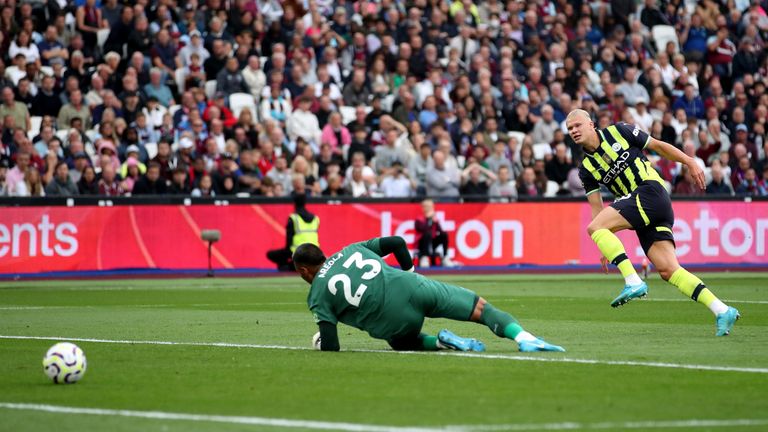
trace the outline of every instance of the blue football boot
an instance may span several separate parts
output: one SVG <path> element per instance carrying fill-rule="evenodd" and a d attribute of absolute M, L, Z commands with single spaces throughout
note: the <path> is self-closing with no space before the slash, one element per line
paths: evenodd
<path fill-rule="evenodd" d="M 441 344 L 450 349 L 467 352 L 467 351 L 480 352 L 485 352 L 485 346 L 481 341 L 471 338 L 463 338 L 454 334 L 448 330 L 444 329 L 438 333 L 438 339 Z"/>
<path fill-rule="evenodd" d="M 532 341 L 522 341 L 518 343 L 519 347 L 519 351 L 524 352 L 549 351 L 558 352 L 565 352 L 565 349 L 559 346 L 550 344 L 545 341 L 538 338 Z"/>
<path fill-rule="evenodd" d="M 728 311 L 718 314 L 716 317 L 716 336 L 724 336 L 729 335 L 730 331 L 736 322 L 740 317 L 738 310 L 732 307 L 728 307 Z"/>
<path fill-rule="evenodd" d="M 615 308 L 623 305 L 634 299 L 643 297 L 647 296 L 648 290 L 647 284 L 643 281 L 641 284 L 635 285 L 626 285 L 618 297 L 617 297 L 611 302 L 611 306 Z"/>

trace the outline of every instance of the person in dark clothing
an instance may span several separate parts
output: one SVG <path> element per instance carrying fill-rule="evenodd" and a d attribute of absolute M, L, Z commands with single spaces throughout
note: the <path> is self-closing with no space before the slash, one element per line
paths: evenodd
<path fill-rule="evenodd" d="M 320 218 L 307 210 L 305 206 L 306 200 L 306 194 L 296 194 L 293 196 L 294 202 L 294 212 L 289 217 L 286 227 L 286 245 L 282 248 L 267 251 L 267 258 L 277 266 L 277 270 L 282 271 L 294 271 L 292 256 L 297 247 L 304 243 L 310 243 L 319 246 L 319 238 L 318 233 Z"/>
<path fill-rule="evenodd" d="M 563 143 L 556 145 L 554 157 L 546 163 L 545 170 L 547 178 L 554 181 L 559 184 L 567 181 L 569 172 L 574 166 L 567 154 L 567 146 Z"/>
<path fill-rule="evenodd" d="M 415 228 L 417 239 L 419 262 L 419 267 L 428 267 L 435 264 L 435 258 L 441 257 L 443 266 L 453 268 L 454 264 L 448 255 L 449 242 L 447 233 L 443 230 L 440 224 L 435 218 L 434 202 L 429 198 L 421 202 L 424 218 L 415 221 Z"/>
<path fill-rule="evenodd" d="M 131 194 L 136 195 L 161 195 L 166 194 L 167 190 L 166 179 L 160 177 L 160 164 L 155 161 L 151 161 L 148 166 L 146 174 L 139 179 L 135 184 Z"/>

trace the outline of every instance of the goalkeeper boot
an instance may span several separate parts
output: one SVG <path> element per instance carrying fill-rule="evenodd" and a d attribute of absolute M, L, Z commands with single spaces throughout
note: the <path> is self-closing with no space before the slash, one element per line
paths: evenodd
<path fill-rule="evenodd" d="M 538 338 L 530 341 L 523 341 L 519 342 L 519 351 L 524 352 L 549 351 L 556 352 L 565 352 L 565 349 L 559 346 L 550 344 L 543 340 Z"/>
<path fill-rule="evenodd" d="M 463 338 L 454 334 L 448 330 L 444 329 L 439 332 L 438 337 L 439 341 L 444 347 L 455 350 L 462 351 L 485 352 L 485 346 L 481 341 L 471 338 Z"/>
<path fill-rule="evenodd" d="M 740 317 L 738 310 L 732 307 L 728 307 L 727 311 L 716 315 L 716 336 L 724 336 L 729 335 L 730 331 L 735 323 Z"/>
<path fill-rule="evenodd" d="M 611 302 L 611 306 L 615 308 L 623 305 L 634 299 L 643 297 L 647 296 L 648 288 L 646 283 L 642 282 L 641 284 L 635 285 L 626 285 L 618 297 L 617 297 Z"/>

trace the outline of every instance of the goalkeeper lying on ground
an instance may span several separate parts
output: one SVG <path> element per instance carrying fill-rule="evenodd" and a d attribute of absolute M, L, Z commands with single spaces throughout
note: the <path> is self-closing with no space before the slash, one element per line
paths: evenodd
<path fill-rule="evenodd" d="M 561 347 L 550 344 L 525 331 L 510 314 L 496 309 L 484 299 L 470 290 L 429 279 L 413 272 L 413 263 L 405 242 L 401 237 L 393 236 L 373 239 L 350 245 L 327 258 L 319 247 L 308 243 L 300 245 L 293 254 L 293 262 L 301 277 L 311 285 L 308 297 L 308 306 L 318 324 L 320 332 L 320 349 L 324 351 L 336 351 L 340 349 L 336 325 L 340 322 L 368 332 L 372 337 L 386 340 L 394 350 L 427 350 L 454 349 L 464 351 L 485 351 L 483 343 L 474 339 L 462 338 L 446 330 L 440 331 L 437 337 L 420 332 L 426 317 L 483 323 L 498 336 L 517 341 L 520 351 L 565 351 Z M 402 270 L 390 267 L 381 258 L 393 252 Z"/>

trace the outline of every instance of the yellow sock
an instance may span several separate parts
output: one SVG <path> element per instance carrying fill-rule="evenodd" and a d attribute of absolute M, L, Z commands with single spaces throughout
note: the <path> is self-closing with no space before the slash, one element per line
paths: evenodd
<path fill-rule="evenodd" d="M 622 243 L 617 236 L 607 229 L 599 229 L 592 234 L 591 237 L 598 247 L 602 254 L 618 268 L 627 282 L 633 285 L 635 285 L 641 282 L 631 262 L 628 258 Z"/>
<path fill-rule="evenodd" d="M 673 273 L 669 280 L 669 282 L 678 288 L 680 292 L 693 300 L 705 305 L 715 314 L 723 313 L 727 310 L 727 306 L 714 295 L 704 284 L 700 279 L 681 267 Z"/>

